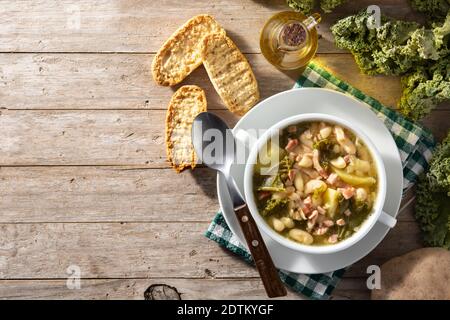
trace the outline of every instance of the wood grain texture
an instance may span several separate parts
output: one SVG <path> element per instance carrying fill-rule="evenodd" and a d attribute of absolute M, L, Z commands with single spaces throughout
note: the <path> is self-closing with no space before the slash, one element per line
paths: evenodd
<path fill-rule="evenodd" d="M 0 231 L 2 235 L 0 239 L 0 279 L 56 279 L 67 278 L 66 269 L 71 265 L 80 266 L 82 278 L 145 278 L 150 277 L 213 278 L 258 277 L 257 271 L 241 259 L 237 258 L 227 250 L 222 249 L 214 242 L 206 239 L 203 234 L 210 222 L 202 222 L 140 223 L 80 223 L 0 224 Z M 347 276 L 356 277 L 365 277 L 367 265 L 380 264 L 391 258 L 408 252 L 421 246 L 420 234 L 416 222 L 399 222 L 396 227 L 377 248 L 362 261 L 357 263 L 347 272 Z"/>
<path fill-rule="evenodd" d="M 4 18 L 0 24 L 0 33 L 2 37 L 0 44 L 0 51 L 7 52 L 155 52 L 176 29 L 190 18 L 198 14 L 207 13 L 213 15 L 226 30 L 243 52 L 250 53 L 259 53 L 259 33 L 265 21 L 277 11 L 290 10 L 284 0 L 221 0 L 217 1 L 133 0 L 82 0 L 45 1 L 23 0 L 19 2 L 12 0 L 3 0 L 0 12 Z M 337 19 L 357 12 L 375 3 L 371 0 L 350 1 L 332 14 L 325 14 L 318 33 L 322 36 L 319 43 L 319 52 L 342 52 L 335 47 L 329 28 Z M 374 1 L 381 7 L 381 11 L 394 17 L 411 20 L 421 17 L 410 8 L 407 0 Z"/>
<path fill-rule="evenodd" d="M 174 90 L 180 87 L 169 88 L 156 85 L 152 78 L 151 69 L 152 54 L 0 54 L 0 108 L 11 109 L 150 109 L 166 109 Z M 400 97 L 401 89 L 398 77 L 380 76 L 369 76 L 361 74 L 351 54 L 319 54 L 315 60 L 338 77 L 377 99 L 386 105 L 395 107 Z M 284 73 L 271 65 L 260 54 L 248 54 L 247 58 L 252 67 L 257 79 L 262 99 L 292 88 L 294 81 L 300 76 L 298 71 Z M 201 86 L 206 92 L 209 109 L 226 109 L 213 87 L 202 65 L 183 81 L 182 85 L 189 84 Z M 446 103 L 440 109 L 450 109 L 450 104 Z"/>
<path fill-rule="evenodd" d="M 3 110 L 0 115 L 0 135 L 2 139 L 0 146 L 0 166 L 61 165 L 119 165 L 142 166 L 157 168 L 168 168 L 165 151 L 164 138 L 164 124 L 166 112 L 162 110 L 106 110 L 84 111 L 29 111 L 25 110 L 19 111 Z M 450 119 L 450 110 L 434 111 L 431 117 L 440 122 L 441 126 L 434 127 L 431 120 L 432 130 L 444 135 L 445 119 Z M 225 119 L 231 127 L 237 121 L 237 117 L 225 110 L 216 110 L 217 114 Z"/>
<path fill-rule="evenodd" d="M 273 67 L 261 56 L 258 41 L 259 31 L 266 19 L 276 12 L 287 9 L 284 0 L 220 0 L 216 1 L 136 0 L 64 0 L 60 1 L 2 0 L 0 8 L 0 237 L 0 298 L 91 299 L 142 299 L 144 291 L 152 284 L 163 283 L 176 287 L 184 299 L 200 298 L 261 299 L 266 297 L 256 270 L 202 236 L 217 205 L 214 173 L 204 168 L 178 175 L 166 165 L 163 139 L 165 111 L 174 89 L 156 86 L 151 77 L 150 67 L 153 55 L 173 31 L 193 15 L 206 12 L 214 15 L 249 60 L 258 81 L 262 98 L 290 89 L 298 77 L 298 72 L 283 73 Z M 395 106 L 401 92 L 398 77 L 372 77 L 361 75 L 351 55 L 335 47 L 329 27 L 334 21 L 373 4 L 371 0 L 350 1 L 324 17 L 319 27 L 319 53 L 316 60 L 341 78 L 387 105 Z M 375 250 L 349 270 L 333 294 L 336 299 L 368 299 L 370 293 L 365 286 L 367 265 L 382 263 L 393 257 L 422 246 L 419 229 L 413 218 L 413 208 L 410 204 L 399 217 L 399 224 Z M 198 84 L 206 90 L 209 107 L 233 125 L 238 119 L 227 112 L 211 85 L 204 70 L 201 66 L 181 84 Z M 439 140 L 447 133 L 450 107 L 447 102 L 425 119 L 424 123 Z M 394 17 L 415 20 L 421 17 L 412 12 L 407 0 L 379 0 L 381 11 Z M 66 268 L 71 264 L 80 265 L 82 272 L 82 287 L 80 291 L 66 289 Z M 300 298 L 290 291 L 288 298 Z"/>
<path fill-rule="evenodd" d="M 177 174 L 172 168 L 158 169 L 131 167 L 82 167 L 60 166 L 53 167 L 40 166 L 36 167 L 0 167 L 0 223 L 93 222 L 209 222 L 219 207 L 216 191 L 216 173 L 206 168 L 198 168 L 194 171 Z M 408 222 L 415 221 L 410 208 L 401 213 L 398 220 Z"/>
<path fill-rule="evenodd" d="M 83 279 L 79 290 L 71 290 L 66 287 L 66 280 L 6 280 L 0 281 L 0 298 L 5 299 L 89 299 L 95 300 L 106 299 L 110 300 L 123 299 L 143 300 L 145 292 L 150 285 L 163 284 L 176 288 L 180 295 L 182 300 L 199 299 L 236 299 L 240 300 L 253 299 L 267 299 L 261 280 L 252 278 L 242 279 L 186 279 L 158 278 L 156 279 Z M 345 299 L 351 298 L 369 299 L 370 292 L 364 285 L 364 281 L 349 278 L 342 282 L 338 289 L 333 292 L 333 299 Z M 303 299 L 300 295 L 289 290 L 286 299 Z"/>
<path fill-rule="evenodd" d="M 135 111 L 106 110 L 85 112 L 69 111 L 2 111 L 0 118 L 0 135 L 4 138 L 1 146 L 0 165 L 95 165 L 122 164 L 167 167 L 164 139 L 164 127 L 166 112 L 161 110 L 153 111 Z M 217 112 L 231 124 L 235 121 L 234 116 L 224 111 Z"/>
<path fill-rule="evenodd" d="M 6 223 L 83 222 L 162 221 L 168 222 L 179 221 L 209 221 L 218 209 L 218 202 L 216 196 L 216 175 L 211 169 L 199 168 L 192 172 L 178 174 L 172 169 L 152 169 L 128 167 L 81 167 L 0 167 L 0 222 Z"/>

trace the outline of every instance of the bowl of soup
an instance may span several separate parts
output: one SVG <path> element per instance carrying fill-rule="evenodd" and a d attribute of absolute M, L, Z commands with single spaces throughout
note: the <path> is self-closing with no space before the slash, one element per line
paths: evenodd
<path fill-rule="evenodd" d="M 245 197 L 251 213 L 260 228 L 274 240 L 289 248 L 302 252 L 322 254 L 340 251 L 350 247 L 363 238 L 378 221 L 391 227 L 395 225 L 396 220 L 382 211 L 386 193 L 386 173 L 380 154 L 371 141 L 358 126 L 337 117 L 323 114 L 303 114 L 285 119 L 267 130 L 252 146 L 245 170 L 244 179 Z"/>

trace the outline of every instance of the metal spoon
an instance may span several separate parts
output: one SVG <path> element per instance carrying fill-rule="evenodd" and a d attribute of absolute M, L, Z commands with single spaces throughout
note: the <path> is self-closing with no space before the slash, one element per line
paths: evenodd
<path fill-rule="evenodd" d="M 207 112 L 202 112 L 194 120 L 192 128 L 192 139 L 193 145 L 199 159 L 207 166 L 221 173 L 225 179 L 232 202 L 235 213 L 239 222 L 254 261 L 261 278 L 267 294 L 270 297 L 277 297 L 286 296 L 287 292 L 285 287 L 279 278 L 277 269 L 275 267 L 256 224 L 249 211 L 244 199 L 240 194 L 230 173 L 231 167 L 235 158 L 235 143 L 233 135 L 231 131 L 223 120 L 217 116 Z M 214 149 L 214 154 L 206 154 L 205 151 Z M 210 147 L 214 144 L 215 148 Z"/>

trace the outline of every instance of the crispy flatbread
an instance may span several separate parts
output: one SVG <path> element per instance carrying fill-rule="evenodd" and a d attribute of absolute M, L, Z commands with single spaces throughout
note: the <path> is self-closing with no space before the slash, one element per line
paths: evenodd
<path fill-rule="evenodd" d="M 191 136 L 191 130 L 193 121 L 197 114 L 206 111 L 207 103 L 205 93 L 200 87 L 192 85 L 186 85 L 177 90 L 172 97 L 167 111 L 166 122 L 166 150 L 168 159 L 174 169 L 179 172 L 189 167 L 194 169 L 196 165 L 197 159 L 195 152 L 192 145 Z"/>
<path fill-rule="evenodd" d="M 203 63 L 213 85 L 227 107 L 235 114 L 242 115 L 252 108 L 258 101 L 260 96 L 256 79 L 247 60 L 230 38 L 223 34 L 208 34 L 203 40 Z"/>
<path fill-rule="evenodd" d="M 179 83 L 202 63 L 202 46 L 203 38 L 207 35 L 213 33 L 225 34 L 225 30 L 216 22 L 212 16 L 208 15 L 199 15 L 190 19 L 173 34 L 164 44 L 157 53 L 152 63 L 152 72 L 154 80 L 159 84 L 165 86 L 172 86 Z"/>

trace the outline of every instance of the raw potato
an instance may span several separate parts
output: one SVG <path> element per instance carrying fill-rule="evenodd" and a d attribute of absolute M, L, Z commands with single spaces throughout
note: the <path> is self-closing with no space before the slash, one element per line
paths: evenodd
<path fill-rule="evenodd" d="M 381 270 L 381 290 L 372 290 L 371 298 L 375 300 L 388 299 L 396 299 L 400 300 L 413 299 L 428 300 L 433 299 L 450 299 L 450 251 L 442 248 L 423 248 L 408 253 L 402 256 L 394 258 L 382 265 Z"/>
<path fill-rule="evenodd" d="M 208 15 L 198 15 L 189 20 L 174 33 L 164 44 L 157 53 L 152 64 L 152 72 L 154 80 L 161 85 L 168 86 L 172 86 L 179 83 L 195 69 L 202 64 L 202 52 L 203 38 L 207 35 L 213 33 L 225 34 L 224 29 L 216 22 L 212 16 Z"/>
<path fill-rule="evenodd" d="M 249 63 L 230 38 L 223 34 L 210 34 L 204 38 L 203 63 L 213 85 L 227 107 L 234 113 L 238 115 L 243 115 L 253 107 L 258 101 L 260 96 L 257 82 Z"/>
<path fill-rule="evenodd" d="M 197 160 L 195 152 L 192 145 L 191 136 L 191 130 L 193 121 L 197 114 L 206 111 L 207 105 L 205 93 L 200 87 L 192 85 L 187 85 L 178 89 L 172 97 L 168 108 L 166 120 L 166 149 L 168 159 L 175 170 L 179 172 L 189 167 L 195 168 Z"/>

